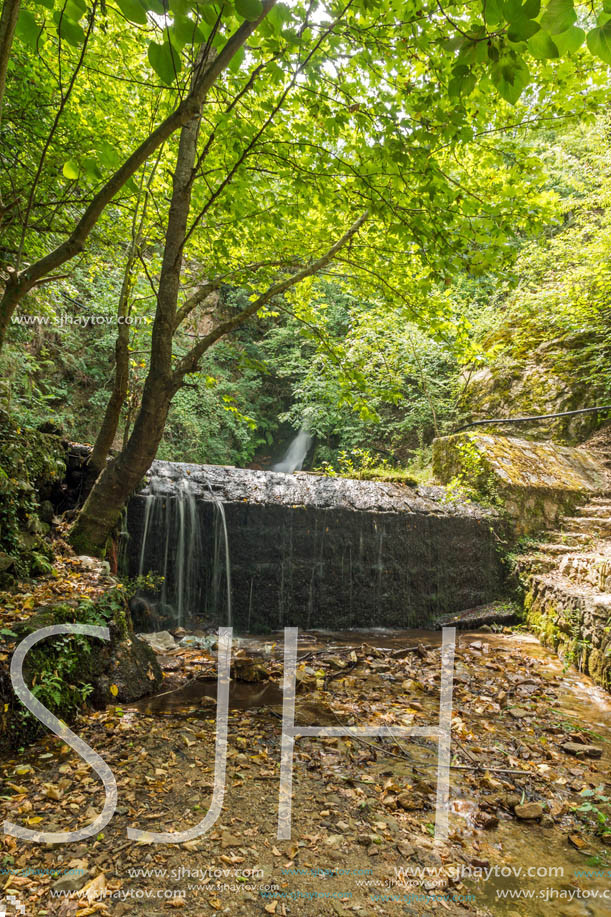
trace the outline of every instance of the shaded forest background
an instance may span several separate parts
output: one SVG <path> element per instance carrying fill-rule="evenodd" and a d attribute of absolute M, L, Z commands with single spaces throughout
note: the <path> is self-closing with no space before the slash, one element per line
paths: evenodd
<path fill-rule="evenodd" d="M 516 233 L 502 268 L 476 274 L 466 269 L 443 283 L 415 283 L 407 300 L 389 309 L 388 303 L 353 295 L 338 265 L 222 340 L 204 356 L 201 367 L 175 397 L 159 452 L 160 459 L 267 467 L 281 453 L 295 431 L 305 424 L 317 440 L 312 466 L 345 472 L 373 465 L 409 466 L 417 473 L 427 465 L 431 438 L 475 417 L 568 410 L 611 401 L 611 231 L 609 143 L 611 128 L 608 118 L 599 117 L 586 124 L 560 124 L 553 130 L 538 127 L 516 130 L 511 142 L 526 164 L 541 173 L 539 190 L 545 195 L 545 217 L 537 234 Z M 95 238 L 65 279 L 31 293 L 2 356 L 1 406 L 29 425 L 52 424 L 74 440 L 93 441 L 99 428 L 112 383 L 116 324 L 81 324 L 87 316 L 113 317 L 122 286 L 129 239 L 105 238 L 104 233 Z M 133 423 L 148 365 L 154 297 L 145 263 L 134 264 L 130 300 L 130 390 L 122 412 L 117 448 Z M 211 307 L 217 320 L 248 304 L 248 290 L 225 283 L 215 296 Z M 597 422 L 588 416 L 538 427 L 539 432 L 570 441 L 580 440 Z"/>

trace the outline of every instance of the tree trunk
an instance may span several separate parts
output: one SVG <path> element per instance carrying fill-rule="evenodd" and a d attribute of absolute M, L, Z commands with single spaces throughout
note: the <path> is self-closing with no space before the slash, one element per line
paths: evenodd
<path fill-rule="evenodd" d="M 121 511 L 131 494 L 135 490 L 154 459 L 163 434 L 168 411 L 173 392 L 167 386 L 165 379 L 149 375 L 145 388 L 142 405 L 126 448 L 106 466 L 96 481 L 70 533 L 70 541 L 77 553 L 98 556 L 103 554 L 107 541 L 119 519 Z"/>
<path fill-rule="evenodd" d="M 127 262 L 117 311 L 118 325 L 115 347 L 115 366 L 112 391 L 106 406 L 104 417 L 96 439 L 87 469 L 88 485 L 91 486 L 104 467 L 118 428 L 121 411 L 127 395 L 129 378 L 129 325 L 119 320 L 127 316 L 129 292 L 133 262 L 133 251 L 131 251 Z"/>
<path fill-rule="evenodd" d="M 143 393 L 142 404 L 131 435 L 126 446 L 115 460 L 106 466 L 97 479 L 70 532 L 70 540 L 77 553 L 93 555 L 102 555 L 108 539 L 118 521 L 122 508 L 148 469 L 155 456 L 162 437 L 171 400 L 177 388 L 172 379 L 172 346 L 182 266 L 182 257 L 190 205 L 200 120 L 199 115 L 182 128 L 173 180 L 173 185 L 152 337 L 150 366 Z"/>
<path fill-rule="evenodd" d="M 0 15 L 0 122 L 1 122 L 3 102 L 4 97 L 8 64 L 16 25 L 19 13 L 20 5 L 20 0 L 3 0 L 2 11 Z"/>

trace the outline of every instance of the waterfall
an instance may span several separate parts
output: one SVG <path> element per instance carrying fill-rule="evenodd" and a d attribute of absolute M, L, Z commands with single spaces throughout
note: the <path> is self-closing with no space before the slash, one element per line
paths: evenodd
<path fill-rule="evenodd" d="M 286 452 L 281 461 L 272 466 L 272 471 L 287 473 L 291 473 L 297 470 L 301 470 L 312 441 L 312 437 L 305 427 L 302 427 L 290 444 Z"/>
<path fill-rule="evenodd" d="M 154 480 L 150 485 L 151 493 L 144 496 L 145 502 L 142 540 L 137 575 L 142 576 L 149 572 L 154 572 L 163 576 L 161 600 L 158 610 L 164 618 L 170 611 L 176 624 L 182 626 L 186 614 L 199 612 L 198 571 L 203 551 L 200 524 L 196 501 L 189 479 L 182 479 L 175 495 L 158 494 Z"/>
<path fill-rule="evenodd" d="M 220 550 L 221 540 L 220 535 L 222 530 L 224 549 L 227 613 L 225 626 L 232 627 L 232 603 L 231 570 L 228 533 L 224 505 L 218 496 L 209 488 L 213 501 L 215 513 L 213 568 L 212 582 L 213 586 L 213 599 L 214 609 L 218 612 L 219 605 L 220 579 L 222 570 L 220 556 Z"/>

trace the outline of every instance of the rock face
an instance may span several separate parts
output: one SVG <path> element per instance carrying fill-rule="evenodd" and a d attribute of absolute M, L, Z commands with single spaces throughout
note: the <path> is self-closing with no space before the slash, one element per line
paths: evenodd
<path fill-rule="evenodd" d="M 455 482 L 486 498 L 496 500 L 516 522 L 518 533 L 529 533 L 538 531 L 556 523 L 562 515 L 574 509 L 587 496 L 603 492 L 607 485 L 604 467 L 596 456 L 584 449 L 561 446 L 550 442 L 537 442 L 511 437 L 469 432 L 465 432 L 435 440 L 433 446 L 433 469 L 436 477 L 443 483 Z"/>
<path fill-rule="evenodd" d="M 503 572 L 497 549 L 500 522 L 495 514 L 475 506 L 443 503 L 444 488 L 413 488 L 396 484 L 347 480 L 300 473 L 292 475 L 215 466 L 202 466 L 154 462 L 146 487 L 129 502 L 128 513 L 128 556 L 130 576 L 150 570 L 166 575 L 166 603 L 172 607 L 173 597 L 188 581 L 187 615 L 200 615 L 220 624 L 226 621 L 225 561 L 219 503 L 223 504 L 230 553 L 234 627 L 244 631 L 267 631 L 287 626 L 340 628 L 378 626 L 424 626 L 440 615 L 486 603 L 503 594 Z M 160 627 L 176 623 L 170 606 Z M 191 556 L 189 569 L 180 568 L 180 558 Z M 163 501 L 159 513 L 150 501 Z"/>

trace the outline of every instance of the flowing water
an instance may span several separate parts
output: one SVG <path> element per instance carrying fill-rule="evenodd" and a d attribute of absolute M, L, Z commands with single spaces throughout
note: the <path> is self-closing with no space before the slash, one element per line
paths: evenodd
<path fill-rule="evenodd" d="M 151 573 L 161 576 L 160 600 L 156 604 L 157 619 L 165 625 L 182 626 L 188 617 L 202 613 L 204 602 L 200 569 L 204 552 L 203 520 L 192 482 L 185 476 L 179 480 L 175 491 L 171 495 L 164 491 L 156 479 L 152 479 L 144 496 L 143 526 L 138 568 L 138 577 Z M 232 623 L 232 601 L 229 541 L 224 506 L 219 497 L 212 494 L 215 515 L 213 567 L 211 574 L 214 596 L 214 612 L 220 621 L 220 587 L 222 575 L 226 580 L 226 607 L 224 623 L 230 627 Z"/>
<path fill-rule="evenodd" d="M 312 435 L 303 427 L 291 442 L 286 452 L 281 461 L 272 466 L 272 471 L 287 473 L 291 473 L 297 470 L 301 470 L 306 457 L 312 442 Z"/>

